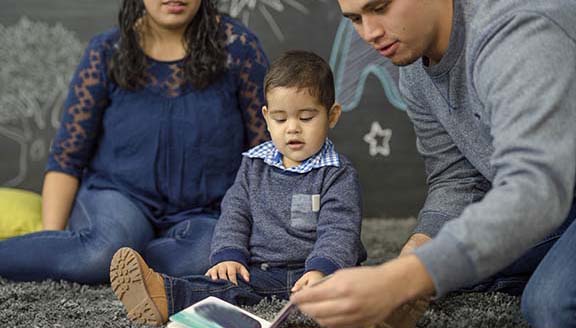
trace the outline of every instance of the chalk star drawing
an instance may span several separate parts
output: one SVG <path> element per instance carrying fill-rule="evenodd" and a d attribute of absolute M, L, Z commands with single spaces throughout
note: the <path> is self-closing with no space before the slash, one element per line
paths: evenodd
<path fill-rule="evenodd" d="M 380 154 L 384 156 L 390 156 L 390 142 L 392 134 L 392 129 L 383 129 L 378 122 L 373 122 L 371 126 L 370 132 L 364 136 L 363 140 L 369 144 L 369 155 L 374 156 Z M 381 143 L 379 142 L 381 139 Z"/>
<path fill-rule="evenodd" d="M 249 22 L 251 13 L 257 10 L 267 22 L 278 40 L 284 41 L 285 37 L 280 27 L 277 23 L 269 9 L 281 13 L 289 6 L 305 15 L 308 15 L 310 11 L 304 4 L 295 0 L 224 0 L 219 2 L 219 9 L 235 18 L 241 17 L 242 22 L 246 25 L 249 25 Z M 316 1 L 326 2 L 326 0 L 318 0 Z M 311 0 L 305 0 L 306 4 Z"/>
<path fill-rule="evenodd" d="M 15 154 L 2 154 L 2 162 L 14 159 L 17 163 L 18 171 L 9 177 L 7 181 L 0 180 L 1 186 L 18 186 L 28 176 L 28 165 L 33 162 L 45 161 L 49 144 L 55 128 L 59 127 L 59 120 L 66 94 L 68 82 L 82 52 L 82 45 L 73 32 L 69 31 L 59 24 L 54 26 L 21 18 L 16 25 L 6 27 L 0 24 L 0 85 L 0 143 L 15 143 L 19 151 Z"/>

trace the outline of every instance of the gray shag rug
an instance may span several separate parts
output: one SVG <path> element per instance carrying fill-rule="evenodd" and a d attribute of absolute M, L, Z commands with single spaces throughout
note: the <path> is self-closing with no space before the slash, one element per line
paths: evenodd
<path fill-rule="evenodd" d="M 127 319 L 121 304 L 115 297 L 109 286 L 90 286 L 73 283 L 48 281 L 39 283 L 14 283 L 0 278 L 0 327 L 24 327 L 29 328 L 52 327 L 56 328 L 73 327 L 138 327 Z M 469 293 L 451 295 L 433 303 L 418 324 L 419 327 L 530 327 L 521 317 L 518 298 L 499 293 Z M 364 224 L 363 239 L 369 254 L 368 264 L 380 263 L 396 256 L 415 223 L 415 219 L 392 220 L 366 219 Z M 282 306 L 284 301 L 273 299 L 264 301 L 257 305 L 246 309 L 266 319 L 271 319 Z M 295 314 L 290 317 L 286 327 L 318 327 L 312 320 L 300 314 Z"/>

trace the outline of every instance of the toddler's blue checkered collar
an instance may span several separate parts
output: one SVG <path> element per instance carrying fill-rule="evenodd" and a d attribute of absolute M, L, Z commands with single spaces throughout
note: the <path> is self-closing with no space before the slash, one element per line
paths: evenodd
<path fill-rule="evenodd" d="M 307 173 L 314 169 L 326 166 L 334 166 L 339 167 L 340 165 L 339 157 L 335 150 L 332 142 L 327 138 L 321 150 L 315 155 L 309 158 L 296 167 L 285 168 L 282 162 L 282 155 L 271 141 L 266 142 L 252 148 L 246 152 L 245 151 L 242 155 L 252 158 L 261 158 L 267 164 L 281 169 L 286 171 L 298 173 Z"/>

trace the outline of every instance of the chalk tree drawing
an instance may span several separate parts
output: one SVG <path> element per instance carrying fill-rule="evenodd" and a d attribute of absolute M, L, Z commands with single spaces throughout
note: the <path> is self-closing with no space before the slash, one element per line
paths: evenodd
<path fill-rule="evenodd" d="M 233 17 L 241 19 L 245 25 L 249 25 L 250 15 L 257 11 L 266 20 L 277 39 L 284 42 L 285 37 L 280 27 L 277 23 L 271 11 L 281 13 L 285 11 L 286 7 L 290 7 L 307 16 L 310 12 L 304 3 L 309 4 L 312 0 L 237 0 L 221 0 L 219 3 L 219 9 Z M 314 1 L 326 2 L 326 0 L 316 0 Z"/>
<path fill-rule="evenodd" d="M 406 105 L 400 95 L 397 84 L 398 78 L 398 68 L 392 64 L 389 60 L 382 56 L 362 40 L 356 32 L 350 22 L 346 19 L 342 19 L 339 25 L 330 56 L 330 64 L 335 74 L 335 83 L 338 101 L 343 107 L 343 111 L 350 111 L 356 108 L 363 94 L 366 80 L 373 73 L 378 79 L 382 85 L 386 97 L 391 105 L 400 110 L 406 110 Z"/>
<path fill-rule="evenodd" d="M 75 66 L 79 60 L 83 46 L 76 36 L 61 25 L 50 26 L 44 23 L 31 21 L 23 17 L 16 25 L 6 27 L 0 24 L 0 86 L 0 144 L 5 143 L 9 140 L 18 144 L 19 154 L 2 154 L 6 158 L 17 158 L 19 170 L 6 181 L 0 181 L 0 185 L 9 186 L 17 186 L 24 180 L 28 172 L 28 164 L 32 161 L 44 161 L 54 129 L 58 127 L 61 112 L 65 98 L 68 83 Z"/>
<path fill-rule="evenodd" d="M 383 129 L 378 122 L 373 122 L 371 126 L 370 132 L 364 136 L 363 140 L 369 144 L 369 153 L 371 156 L 375 156 L 379 154 L 385 156 L 390 156 L 390 143 L 392 135 L 392 129 Z"/>

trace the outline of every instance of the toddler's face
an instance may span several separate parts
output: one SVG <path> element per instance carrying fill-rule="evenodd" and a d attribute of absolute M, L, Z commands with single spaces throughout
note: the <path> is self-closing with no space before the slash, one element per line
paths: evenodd
<path fill-rule="evenodd" d="M 277 87 L 268 91 L 266 96 L 269 107 L 263 107 L 263 113 L 274 144 L 283 156 L 283 163 L 286 168 L 294 167 L 317 153 L 322 147 L 327 136 L 328 130 L 336 124 L 340 113 L 340 106 L 334 105 L 329 115 L 328 110 L 321 105 L 317 97 L 311 95 L 308 89 Z"/>

